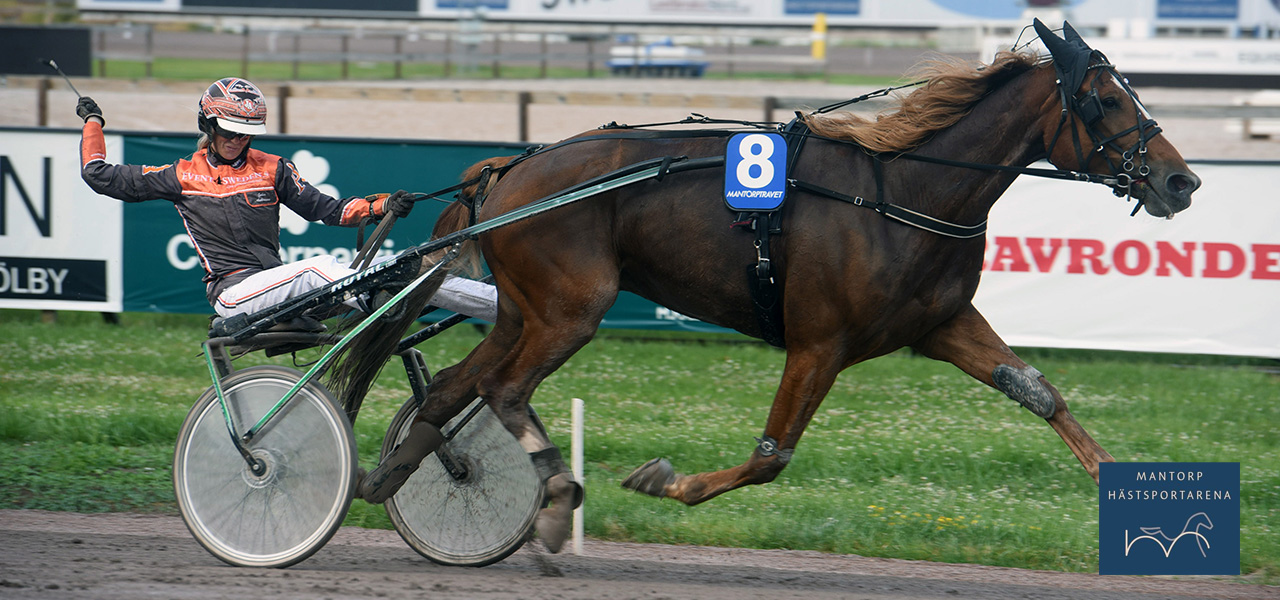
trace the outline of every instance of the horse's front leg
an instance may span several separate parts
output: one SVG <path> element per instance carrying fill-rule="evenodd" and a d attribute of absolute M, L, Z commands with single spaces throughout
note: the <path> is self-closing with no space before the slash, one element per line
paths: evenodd
<path fill-rule="evenodd" d="M 1002 392 L 1048 422 L 1061 437 L 1093 479 L 1098 480 L 1099 462 L 1114 462 L 1114 458 L 1098 444 L 1070 413 L 1065 400 L 1041 373 L 1020 359 L 991 328 L 983 316 L 971 304 L 951 319 L 941 324 L 913 346 L 928 357 L 952 363 L 974 378 Z"/>
<path fill-rule="evenodd" d="M 803 432 L 840 371 L 840 365 L 837 361 L 838 352 L 831 348 L 812 347 L 801 351 L 789 351 L 781 384 L 776 394 L 762 438 L 747 462 L 727 470 L 690 475 L 678 475 L 665 459 L 654 459 L 634 471 L 622 484 L 627 488 L 659 497 L 669 497 L 691 505 L 703 502 L 723 493 L 746 485 L 767 483 L 775 479 L 789 462 Z"/>

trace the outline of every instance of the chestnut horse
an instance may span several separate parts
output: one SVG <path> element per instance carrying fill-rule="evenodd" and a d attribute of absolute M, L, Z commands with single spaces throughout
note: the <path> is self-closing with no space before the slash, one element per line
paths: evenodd
<path fill-rule="evenodd" d="M 1032 162 L 1048 158 L 1060 175 L 1101 181 L 1136 199 L 1152 217 L 1168 217 L 1188 207 L 1200 181 L 1160 131 L 1121 76 L 1067 25 L 1062 39 L 1037 21 L 1036 26 L 1053 59 L 1006 51 L 981 68 L 946 59 L 925 65 L 926 84 L 902 98 L 896 110 L 869 121 L 846 113 L 816 111 L 803 116 L 806 141 L 788 177 L 811 185 L 792 187 L 781 211 L 782 232 L 769 240 L 773 276 L 780 291 L 777 339 L 787 352 L 783 375 L 758 445 L 743 464 L 717 472 L 680 475 L 664 460 L 649 461 L 623 483 L 638 491 L 694 505 L 741 486 L 770 482 L 784 469 L 812 417 L 841 370 L 908 345 L 929 358 L 949 362 L 1047 420 L 1096 482 L 1099 462 L 1114 460 L 1074 419 L 1061 395 L 1042 374 L 1015 355 L 972 304 L 984 257 L 983 223 L 996 200 Z M 560 548 L 581 493 L 551 442 L 526 407 L 537 385 L 588 342 L 622 289 L 684 314 L 760 338 L 770 334 L 754 307 L 747 269 L 759 264 L 753 233 L 729 226 L 735 215 L 724 207 L 724 169 L 685 170 L 622 187 L 480 235 L 479 246 L 499 289 L 498 318 L 493 330 L 462 362 L 439 373 L 417 418 L 438 427 L 476 396 L 482 396 L 531 456 L 551 499 L 536 527 L 551 550 Z M 585 133 L 555 148 L 520 158 L 491 185 L 479 215 L 481 222 L 626 166 L 657 157 L 716 157 L 727 152 L 723 135 L 618 136 L 608 130 Z M 367 500 L 381 502 L 404 480 L 389 471 L 411 471 L 436 442 L 429 440 L 390 454 L 361 490 Z M 901 207 L 978 234 L 944 235 L 847 202 L 858 196 Z M 437 222 L 436 238 L 466 226 L 469 207 L 455 202 Z M 510 161 L 503 157 L 474 166 L 467 176 Z"/>

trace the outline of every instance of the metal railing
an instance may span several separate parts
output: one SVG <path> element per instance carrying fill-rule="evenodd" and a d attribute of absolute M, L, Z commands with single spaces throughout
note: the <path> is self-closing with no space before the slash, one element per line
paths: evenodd
<path fill-rule="evenodd" d="M 551 91 L 539 90 L 378 86 L 361 86 L 345 84 L 309 84 L 304 81 L 272 85 L 264 84 L 263 91 L 278 102 L 276 122 L 281 134 L 289 133 L 289 109 L 295 99 L 349 99 L 373 102 L 384 101 L 411 101 L 429 103 L 460 103 L 513 104 L 517 110 L 516 141 L 530 141 L 530 107 L 536 105 L 605 106 L 619 107 L 656 106 L 702 110 L 709 108 L 758 110 L 762 120 L 771 122 L 790 118 L 793 111 L 813 108 L 848 99 L 774 95 L 764 96 L 696 93 Z M 1241 120 L 1245 139 L 1263 137 L 1263 133 L 1251 126 L 1259 120 L 1280 120 L 1280 105 L 1220 104 L 1155 104 L 1147 107 L 1160 118 L 1180 118 L 1202 120 Z M 36 122 L 37 126 L 48 126 L 49 94 L 61 81 L 49 77 L 11 76 L 4 81 L 7 88 L 34 88 Z M 875 99 L 850 107 L 862 112 L 875 112 L 889 106 L 884 99 Z"/>
<path fill-rule="evenodd" d="M 255 63 L 289 64 L 290 79 L 302 79 L 304 64 L 339 64 L 339 80 L 353 77 L 352 65 L 363 63 L 391 64 L 391 78 L 404 78 L 407 64 L 438 64 L 445 77 L 473 77 L 483 72 L 496 79 L 513 67 L 534 67 L 538 77 L 547 78 L 553 66 L 586 71 L 588 78 L 606 74 L 611 47 L 632 44 L 641 48 L 644 37 L 633 32 L 597 33 L 572 36 L 547 32 L 438 30 L 434 31 L 398 31 L 351 29 L 254 29 L 246 27 L 236 32 L 178 32 L 159 30 L 149 24 L 100 26 L 93 27 L 93 57 L 99 74 L 106 73 L 110 61 L 128 61 L 144 64 L 144 77 L 152 77 L 157 58 L 211 58 L 240 61 L 239 76 L 252 77 Z M 794 33 L 754 34 L 749 41 L 732 34 L 698 36 L 697 41 L 711 48 L 700 58 L 733 77 L 745 71 L 819 75 L 826 74 L 830 61 L 812 58 L 807 47 L 796 43 L 801 38 Z M 185 44 L 173 42 L 178 36 L 192 42 Z"/>

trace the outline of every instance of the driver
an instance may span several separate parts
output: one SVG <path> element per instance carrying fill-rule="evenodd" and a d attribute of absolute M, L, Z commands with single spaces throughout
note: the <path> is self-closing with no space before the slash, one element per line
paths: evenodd
<path fill-rule="evenodd" d="M 307 220 L 353 228 L 367 217 L 380 218 L 390 213 L 402 218 L 411 212 L 414 197 L 405 191 L 334 199 L 307 182 L 290 160 L 250 148 L 254 136 L 266 133 L 267 104 L 257 86 L 244 79 L 228 76 L 210 85 L 199 100 L 197 151 L 189 157 L 161 167 L 109 164 L 106 159 L 102 111 L 90 97 L 80 97 L 76 112 L 84 121 L 80 150 L 83 180 L 96 192 L 130 203 L 162 198 L 175 204 L 205 272 L 207 299 L 220 317 L 252 313 L 356 273 L 331 255 L 317 256 L 284 265 L 279 255 L 279 212 L 281 203 Z M 496 321 L 496 292 L 494 286 L 450 276 L 431 300 L 433 305 L 487 321 Z"/>

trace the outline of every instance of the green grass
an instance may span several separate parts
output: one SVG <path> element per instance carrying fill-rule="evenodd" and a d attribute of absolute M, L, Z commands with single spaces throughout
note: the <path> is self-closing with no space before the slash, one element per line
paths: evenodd
<path fill-rule="evenodd" d="M 815 417 L 788 468 L 771 484 L 740 489 L 693 508 L 628 492 L 618 484 L 635 467 L 654 457 L 668 457 L 683 474 L 729 468 L 747 459 L 762 431 L 785 355 L 760 344 L 720 343 L 737 336 L 701 337 L 604 332 L 540 387 L 533 401 L 554 439 L 568 450 L 570 397 L 586 400 L 586 532 L 597 539 L 791 549 L 1085 572 L 1097 570 L 1097 487 L 1045 422 L 948 365 L 900 352 L 846 370 Z M 41 323 L 37 312 L 0 310 L 0 507 L 87 511 L 175 512 L 169 471 L 173 438 L 190 404 L 208 386 L 207 372 L 197 353 L 207 320 L 200 316 L 126 314 L 121 327 L 103 324 L 96 314 L 61 312 L 57 324 Z M 1270 581 L 1280 573 L 1280 379 L 1258 368 L 1274 362 L 1206 357 L 1029 350 L 1021 352 L 1065 394 L 1077 419 L 1120 461 L 1239 461 L 1242 466 L 1242 570 Z M 368 398 L 355 428 L 362 465 L 373 466 L 387 422 L 409 393 L 398 368 L 389 368 Z M 461 359 L 481 337 L 472 327 L 459 327 L 421 346 L 429 366 L 440 368 Z M 382 508 L 357 501 L 346 523 L 370 527 L 390 527 Z"/>
<path fill-rule="evenodd" d="M 216 79 L 230 74 L 244 75 L 242 62 L 232 59 L 200 59 L 156 58 L 152 65 L 152 77 L 159 79 L 188 80 Z M 147 75 L 144 61 L 114 60 L 95 64 L 95 76 L 117 78 L 141 78 Z M 267 80 L 294 79 L 293 63 L 285 62 L 251 62 L 246 76 L 254 79 Z M 356 80 L 390 79 L 394 77 L 394 63 L 376 63 L 350 62 L 348 66 L 348 78 Z M 341 62 L 321 63 L 306 62 L 298 65 L 297 79 L 306 80 L 336 80 L 342 77 Z M 402 67 L 402 76 L 406 78 L 435 78 L 444 76 L 443 65 L 423 63 L 405 63 Z M 491 71 L 486 67 L 485 74 L 491 76 Z"/>

